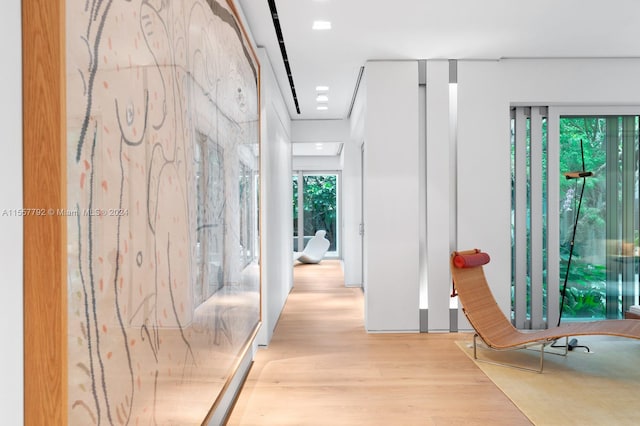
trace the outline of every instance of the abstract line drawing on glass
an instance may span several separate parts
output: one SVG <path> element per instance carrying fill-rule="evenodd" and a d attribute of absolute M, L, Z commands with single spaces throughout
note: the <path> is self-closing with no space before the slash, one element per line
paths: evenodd
<path fill-rule="evenodd" d="M 259 64 L 239 22 L 232 3 L 213 0 L 69 0 L 66 5 L 67 23 L 68 209 L 77 212 L 68 218 L 68 366 L 69 424 L 200 424 L 209 414 L 260 321 L 260 277 L 257 252 L 258 230 L 257 178 L 259 171 Z"/>

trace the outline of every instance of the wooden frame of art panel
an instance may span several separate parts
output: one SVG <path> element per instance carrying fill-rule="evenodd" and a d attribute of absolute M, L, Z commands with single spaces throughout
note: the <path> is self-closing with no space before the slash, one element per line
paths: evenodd
<path fill-rule="evenodd" d="M 258 241 L 259 211 L 246 212 L 245 173 L 259 174 L 259 62 L 231 0 L 131 1 L 43 0 L 23 3 L 25 207 L 45 209 L 43 217 L 25 217 L 25 424 L 173 423 L 199 424 L 212 416 L 257 333 L 261 321 L 259 246 L 252 252 L 240 251 L 243 240 Z M 217 155 L 204 159 L 208 176 L 202 175 L 194 147 L 204 134 Z M 258 199 L 258 185 L 251 185 L 252 199 Z M 196 298 L 197 286 L 209 289 Z M 244 229 L 250 216 L 255 229 Z"/>
<path fill-rule="evenodd" d="M 24 425 L 66 424 L 67 389 L 66 346 L 66 219 L 50 213 L 49 209 L 64 208 L 66 201 L 66 162 L 64 52 L 64 2 L 59 0 L 30 0 L 22 2 L 23 100 L 23 175 L 24 207 L 44 214 L 24 215 L 24 320 Z"/>

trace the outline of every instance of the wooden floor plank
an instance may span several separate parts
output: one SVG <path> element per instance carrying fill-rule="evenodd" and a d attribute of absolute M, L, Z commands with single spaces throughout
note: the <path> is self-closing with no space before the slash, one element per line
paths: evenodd
<path fill-rule="evenodd" d="M 294 286 L 268 348 L 259 350 L 240 396 L 228 421 L 229 425 L 484 425 L 531 425 L 529 421 L 514 405 L 455 344 L 456 340 L 469 340 L 471 336 L 463 333 L 441 334 L 368 334 L 364 329 L 363 295 L 361 289 L 345 287 L 339 261 L 325 261 L 319 265 L 297 265 L 294 270 Z"/>

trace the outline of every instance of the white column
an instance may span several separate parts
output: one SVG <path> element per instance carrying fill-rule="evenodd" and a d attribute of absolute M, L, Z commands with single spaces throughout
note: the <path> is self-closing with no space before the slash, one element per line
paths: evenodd
<path fill-rule="evenodd" d="M 418 182 L 419 176 L 418 61 L 386 62 L 367 62 L 367 101 L 365 125 L 365 202 L 364 211 L 367 285 L 365 293 L 365 326 L 369 332 L 419 332 L 419 205 Z"/>
<path fill-rule="evenodd" d="M 547 214 L 547 221 L 547 320 L 548 326 L 553 326 L 557 325 L 560 315 L 558 297 L 548 296 L 551 295 L 560 295 L 560 284 L 559 280 L 560 272 L 559 266 L 560 252 L 560 221 L 559 214 Z M 549 107 L 548 117 L 547 174 L 548 182 L 559 182 L 560 177 L 559 140 L 559 116 L 555 111 L 555 107 Z M 547 208 L 549 212 L 558 212 L 560 203 L 560 194 L 559 185 L 547 185 Z"/>
<path fill-rule="evenodd" d="M 515 304 L 515 327 L 524 329 L 527 321 L 527 268 L 528 264 L 527 253 L 527 160 L 527 120 L 525 107 L 517 107 L 515 111 L 515 194 L 514 232 L 515 252 L 515 288 L 514 292 Z"/>
<path fill-rule="evenodd" d="M 543 175 L 542 119 L 539 107 L 532 107 L 530 122 L 530 164 L 531 176 L 530 181 L 531 193 L 530 197 L 531 237 L 531 328 L 536 329 L 546 328 L 543 319 L 542 298 L 543 294 L 543 279 L 542 275 L 543 265 Z"/>
<path fill-rule="evenodd" d="M 487 279 L 498 304 L 506 315 L 510 315 L 511 295 L 511 232 L 510 228 L 511 200 L 510 116 L 509 87 L 504 85 L 505 75 L 499 61 L 458 61 L 458 154 L 457 163 L 458 249 L 468 249 L 477 248 L 487 252 L 491 257 L 491 262 L 484 268 Z M 466 329 L 463 318 L 459 316 L 459 330 Z"/>
<path fill-rule="evenodd" d="M 452 195 L 450 189 L 451 176 L 450 165 L 449 68 L 448 61 L 427 61 L 427 82 L 426 133 L 427 145 L 426 149 L 427 213 L 427 272 L 429 301 L 428 312 L 428 331 L 450 331 L 450 291 L 451 281 L 449 269 L 450 239 L 450 230 L 454 213 L 450 209 Z"/>

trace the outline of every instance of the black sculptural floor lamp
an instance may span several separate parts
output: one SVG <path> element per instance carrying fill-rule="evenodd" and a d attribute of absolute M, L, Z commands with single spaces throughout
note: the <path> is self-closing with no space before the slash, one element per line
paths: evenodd
<path fill-rule="evenodd" d="M 564 173 L 566 179 L 578 179 L 582 178 L 582 185 L 577 209 L 574 222 L 570 244 L 569 258 L 568 259 L 564 282 L 562 289 L 562 296 L 558 321 L 557 325 L 559 326 L 561 321 L 565 299 L 567 283 L 572 259 L 574 248 L 575 239 L 579 216 L 587 177 L 592 177 L 594 173 L 585 171 L 585 166 L 583 144 L 582 138 L 580 144 L 582 160 L 582 171 Z"/>

